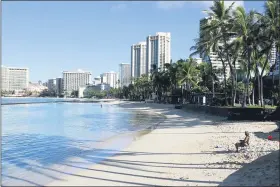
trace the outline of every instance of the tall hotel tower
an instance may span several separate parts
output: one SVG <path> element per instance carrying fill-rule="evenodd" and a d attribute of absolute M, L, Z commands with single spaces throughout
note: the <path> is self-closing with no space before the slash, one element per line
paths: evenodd
<path fill-rule="evenodd" d="M 140 77 L 142 74 L 146 74 L 147 73 L 146 62 L 146 42 L 140 42 L 137 44 L 135 44 L 131 46 L 131 77 L 134 78 Z"/>
<path fill-rule="evenodd" d="M 157 32 L 155 36 L 148 36 L 146 40 L 147 47 L 146 51 L 146 63 L 147 63 L 146 67 L 146 71 L 149 75 L 155 64 L 156 66 L 156 68 L 160 70 L 163 70 L 164 68 L 164 64 L 169 63 L 170 63 L 171 59 L 171 34 L 168 32 Z"/>

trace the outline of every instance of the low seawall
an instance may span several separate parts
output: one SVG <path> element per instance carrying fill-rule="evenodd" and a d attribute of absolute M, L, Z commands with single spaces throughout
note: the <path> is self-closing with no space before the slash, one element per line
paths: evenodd
<path fill-rule="evenodd" d="M 259 108 L 251 108 L 231 107 L 227 107 L 211 106 L 192 104 L 184 104 L 183 106 L 183 110 L 189 110 L 197 112 L 200 112 L 208 114 L 217 116 L 226 117 L 230 120 L 245 120 L 260 121 L 264 121 L 265 119 L 266 114 L 271 114 L 274 110 L 275 109 Z"/>
<path fill-rule="evenodd" d="M 184 110 L 193 110 L 191 111 L 201 112 L 213 115 L 224 117 L 228 117 L 228 111 L 229 113 L 228 109 L 230 108 L 225 108 L 213 106 L 209 106 L 193 104 L 184 104 L 183 107 Z"/>

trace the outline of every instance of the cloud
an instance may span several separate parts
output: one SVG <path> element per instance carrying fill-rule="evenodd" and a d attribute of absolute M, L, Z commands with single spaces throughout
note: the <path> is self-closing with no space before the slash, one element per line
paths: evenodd
<path fill-rule="evenodd" d="M 168 10 L 172 9 L 181 8 L 185 5 L 186 2 L 184 1 L 161 1 L 157 2 L 157 7 L 161 9 Z"/>
<path fill-rule="evenodd" d="M 123 4 L 118 4 L 114 5 L 111 7 L 111 11 L 118 11 L 123 10 L 127 8 L 127 5 L 122 3 Z"/>

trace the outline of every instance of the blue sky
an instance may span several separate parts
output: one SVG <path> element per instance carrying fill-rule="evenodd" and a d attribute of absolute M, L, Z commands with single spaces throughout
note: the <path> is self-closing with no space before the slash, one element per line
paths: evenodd
<path fill-rule="evenodd" d="M 206 15 L 201 11 L 209 8 L 211 1 L 167 2 L 135 2 L 108 2 L 77 2 L 79 1 L 71 2 L 64 1 L 58 2 L 8 2 L 2 2 L 2 64 L 8 66 L 28 67 L 30 70 L 30 81 L 35 82 L 39 80 L 45 81 L 50 78 L 61 77 L 64 70 L 74 70 L 81 69 L 91 71 L 94 76 L 98 76 L 100 73 L 113 70 L 118 72 L 118 63 L 130 63 L 130 46 L 140 41 L 145 41 L 146 36 L 155 34 L 157 32 L 171 32 L 171 53 L 173 61 L 183 58 L 187 58 L 190 53 L 189 49 L 194 43 L 194 39 L 198 36 L 199 20 Z M 237 4 L 243 5 L 247 9 L 255 9 L 263 12 L 264 1 L 238 1 Z"/>

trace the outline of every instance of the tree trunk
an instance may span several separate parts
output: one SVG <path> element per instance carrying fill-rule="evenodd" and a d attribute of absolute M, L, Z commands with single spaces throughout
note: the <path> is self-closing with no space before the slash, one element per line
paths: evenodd
<path fill-rule="evenodd" d="M 227 92 L 226 88 L 227 84 L 226 75 L 226 69 L 224 61 L 222 58 L 221 53 L 218 53 L 219 56 L 221 61 L 222 61 L 223 71 L 224 85 L 224 89 L 223 90 L 225 97 L 225 102 L 226 106 L 228 106 L 227 97 Z"/>
<path fill-rule="evenodd" d="M 250 50 L 247 46 L 248 55 L 247 56 L 248 60 L 247 71 L 247 75 L 246 79 L 247 77 L 246 84 L 246 90 L 245 88 L 246 91 L 245 104 L 248 97 L 249 100 L 249 79 L 250 73 L 251 59 L 250 60 L 251 55 Z"/>
<path fill-rule="evenodd" d="M 260 76 L 258 73 L 258 105 L 261 105 L 261 91 L 260 80 Z"/>
<path fill-rule="evenodd" d="M 230 72 L 232 77 L 234 77 L 234 73 L 233 69 L 229 55 L 229 53 L 227 45 L 227 41 L 224 35 L 223 34 L 223 38 L 224 46 L 226 50 L 226 56 L 228 64 L 230 68 Z M 226 33 L 225 29 L 226 28 L 222 27 L 222 32 L 225 33 Z M 232 84 L 232 89 L 235 89 L 233 87 L 235 86 L 233 85 Z M 226 101 L 227 103 L 227 100 Z"/>
<path fill-rule="evenodd" d="M 252 94 L 252 104 L 255 105 L 255 96 L 254 98 L 255 94 L 255 90 L 254 92 L 255 89 L 253 85 Z"/>
<path fill-rule="evenodd" d="M 266 65 L 267 66 L 269 58 L 269 55 L 271 50 L 270 49 L 266 55 L 266 58 L 267 56 L 263 69 L 262 67 L 262 71 L 260 75 L 260 80 L 261 78 L 260 85 L 261 85 L 260 92 L 260 98 L 261 106 L 263 106 L 263 76 Z"/>
<path fill-rule="evenodd" d="M 214 76 L 212 64 L 211 60 L 210 60 L 211 74 L 212 88 L 212 98 L 215 98 L 215 85 Z"/>
<path fill-rule="evenodd" d="M 261 82 L 260 80 L 261 84 L 261 106 L 263 107 L 264 106 L 263 95 L 263 77 L 261 77 Z"/>

